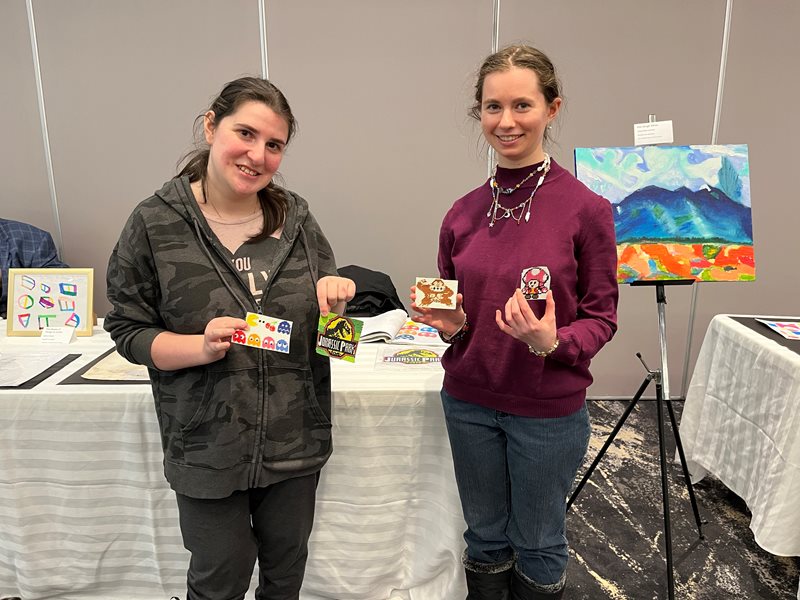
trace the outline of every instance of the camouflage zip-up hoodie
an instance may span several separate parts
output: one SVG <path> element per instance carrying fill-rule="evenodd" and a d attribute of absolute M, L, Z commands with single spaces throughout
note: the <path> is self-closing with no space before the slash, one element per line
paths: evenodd
<path fill-rule="evenodd" d="M 173 179 L 133 211 L 110 258 L 108 269 L 108 297 L 114 307 L 103 320 L 120 354 L 133 363 L 148 365 L 162 439 L 166 477 L 175 492 L 197 498 L 223 498 L 238 490 L 262 486 L 320 470 L 331 454 L 331 421 L 330 372 L 328 359 L 315 353 L 315 335 L 319 312 L 315 286 L 319 277 L 337 274 L 332 250 L 303 198 L 285 190 L 289 209 L 261 300 L 258 304 L 230 262 L 197 206 L 187 177 Z M 160 333 L 201 334 L 210 319 L 220 316 L 244 317 L 247 310 L 293 321 L 289 354 L 233 345 L 224 358 L 211 364 L 173 371 L 157 371 L 151 357 L 151 342 Z"/>

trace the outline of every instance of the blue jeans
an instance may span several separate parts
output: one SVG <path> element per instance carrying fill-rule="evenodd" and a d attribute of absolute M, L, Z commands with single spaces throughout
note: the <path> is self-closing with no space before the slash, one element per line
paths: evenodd
<path fill-rule="evenodd" d="M 515 569 L 539 587 L 559 584 L 566 570 L 568 551 L 566 535 L 566 498 L 588 447 L 591 428 L 586 406 L 564 418 L 536 418 L 517 416 L 458 400 L 442 390 L 441 394 L 454 463 L 457 483 L 467 528 L 464 537 L 467 544 L 465 565 L 472 570 L 491 570 L 492 566 L 515 561 Z"/>

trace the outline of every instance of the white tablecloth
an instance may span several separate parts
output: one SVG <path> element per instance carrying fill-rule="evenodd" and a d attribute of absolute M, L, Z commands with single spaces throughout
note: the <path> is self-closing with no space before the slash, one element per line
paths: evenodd
<path fill-rule="evenodd" d="M 697 481 L 710 472 L 746 502 L 752 513 L 750 527 L 759 546 L 776 555 L 800 556 L 800 355 L 725 315 L 717 315 L 709 325 L 689 387 L 681 419 L 680 432 L 692 478 Z"/>
<path fill-rule="evenodd" d="M 57 385 L 112 345 L 106 334 L 98 329 L 95 337 L 79 339 L 64 349 L 82 357 L 31 390 L 0 390 L 0 597 L 18 595 L 24 598 L 164 600 L 173 594 L 184 597 L 188 554 L 182 546 L 174 496 L 163 477 L 161 448 L 150 385 Z M 443 373 L 438 369 L 375 370 L 377 344 L 360 346 L 356 365 L 333 360 L 334 418 L 334 454 L 322 474 L 302 599 L 307 600 L 442 600 L 465 597 L 460 559 L 464 526 L 452 470 L 452 463 L 438 395 Z M 0 353 L 42 348 L 37 339 L 0 336 Z"/>

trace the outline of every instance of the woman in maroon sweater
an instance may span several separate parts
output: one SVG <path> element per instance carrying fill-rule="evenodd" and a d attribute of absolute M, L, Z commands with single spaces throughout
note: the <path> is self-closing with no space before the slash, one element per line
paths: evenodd
<path fill-rule="evenodd" d="M 568 551 L 565 529 L 566 497 L 589 444 L 590 426 L 585 403 L 586 389 L 591 383 L 590 360 L 615 333 L 618 295 L 614 225 L 610 202 L 592 192 L 549 157 L 543 148 L 549 126 L 561 109 L 560 85 L 551 61 L 537 49 L 516 44 L 487 57 L 477 77 L 473 112 L 497 158 L 495 174 L 483 185 L 457 200 L 445 217 L 440 232 L 438 263 L 441 277 L 459 281 L 457 310 L 423 309 L 412 303 L 417 321 L 436 327 L 451 345 L 442 360 L 446 372 L 442 397 L 462 505 L 466 522 L 464 563 L 470 600 L 520 600 L 561 598 L 564 588 Z"/>

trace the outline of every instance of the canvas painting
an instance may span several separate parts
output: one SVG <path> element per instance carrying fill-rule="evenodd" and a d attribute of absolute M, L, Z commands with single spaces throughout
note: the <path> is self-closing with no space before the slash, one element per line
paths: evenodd
<path fill-rule="evenodd" d="M 750 189 L 748 146 L 738 145 L 651 146 L 631 147 L 579 148 L 575 150 L 576 175 L 585 185 L 611 202 L 614 212 L 618 257 L 618 282 L 623 283 L 654 280 L 750 281 L 755 279 L 755 270 Z"/>

